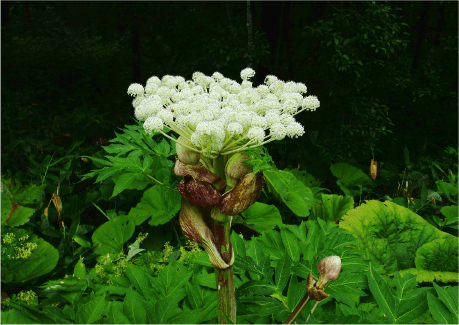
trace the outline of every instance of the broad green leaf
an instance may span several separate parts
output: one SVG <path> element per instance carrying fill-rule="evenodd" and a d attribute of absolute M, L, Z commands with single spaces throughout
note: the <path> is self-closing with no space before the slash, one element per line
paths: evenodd
<path fill-rule="evenodd" d="M 177 295 L 178 290 L 183 288 L 183 294 L 186 295 L 184 288 L 186 283 L 193 274 L 188 272 L 186 268 L 182 265 L 177 263 L 171 263 L 163 269 L 159 274 L 158 278 L 162 286 L 164 286 L 165 297 L 170 297 L 168 296 Z"/>
<path fill-rule="evenodd" d="M 124 173 L 119 177 L 115 184 L 114 190 L 111 197 L 110 198 L 114 197 L 120 193 L 128 187 L 134 180 L 137 176 L 137 174 L 135 173 Z"/>
<path fill-rule="evenodd" d="M 459 221 L 458 214 L 458 207 L 457 205 L 454 205 L 450 206 L 445 206 L 440 209 L 440 211 L 446 218 L 446 225 L 457 225 L 458 221 Z"/>
<path fill-rule="evenodd" d="M 254 280 L 245 283 L 236 290 L 236 296 L 239 297 L 246 295 L 255 295 L 253 294 L 262 295 L 270 295 L 276 292 L 276 286 L 272 284 L 266 282 L 264 281 Z"/>
<path fill-rule="evenodd" d="M 458 258 L 458 242 L 457 237 L 452 236 L 450 237 L 436 239 L 423 245 L 416 251 L 415 264 L 417 268 L 426 270 L 435 271 L 457 272 L 459 263 Z"/>
<path fill-rule="evenodd" d="M 202 305 L 202 296 L 200 295 L 198 290 L 200 290 L 199 286 L 198 284 L 198 288 L 194 288 L 192 284 L 189 282 L 187 282 L 186 285 L 187 298 L 190 304 L 193 309 L 197 309 L 201 307 Z"/>
<path fill-rule="evenodd" d="M 144 272 L 139 266 L 129 263 L 128 262 L 126 271 L 126 275 L 132 284 L 138 292 L 144 296 L 146 296 L 144 290 L 150 288 L 150 284 L 148 279 L 145 274 L 145 270 Z"/>
<path fill-rule="evenodd" d="M 259 267 L 259 268 L 263 274 L 263 277 L 270 281 L 272 277 L 270 277 L 270 268 L 271 260 L 269 255 L 266 255 L 261 261 Z"/>
<path fill-rule="evenodd" d="M 235 260 L 234 265 L 237 267 L 247 271 L 255 273 L 261 276 L 263 276 L 263 272 L 259 269 L 257 263 L 256 264 L 252 257 L 248 256 L 245 257 L 240 257 L 236 259 Z"/>
<path fill-rule="evenodd" d="M 285 287 L 290 276 L 291 261 L 286 252 L 284 255 L 277 263 L 275 275 L 275 282 L 277 289 L 277 291 L 281 294 Z"/>
<path fill-rule="evenodd" d="M 233 249 L 236 255 L 236 258 L 241 257 L 245 257 L 246 255 L 246 250 L 245 246 L 244 239 L 240 236 L 233 230 L 232 234 L 231 235 L 231 241 Z"/>
<path fill-rule="evenodd" d="M 98 169 L 99 174 L 95 182 L 97 183 L 102 181 L 113 175 L 118 172 L 122 171 L 123 168 L 121 168 L 116 166 L 114 167 L 105 167 L 99 170 Z"/>
<path fill-rule="evenodd" d="M 75 235 L 71 238 L 80 245 L 84 247 L 91 247 L 91 243 L 82 236 L 78 235 Z"/>
<path fill-rule="evenodd" d="M 163 138 L 162 140 L 154 149 L 158 154 L 162 156 L 167 157 L 170 151 L 170 146 L 168 142 Z"/>
<path fill-rule="evenodd" d="M 151 217 L 149 224 L 155 226 L 166 223 L 171 220 L 180 209 L 181 203 L 181 197 L 179 193 L 159 185 L 155 185 L 145 191 L 140 202 L 136 207 L 130 209 L 129 215 L 133 218 L 136 225 L 139 225 Z"/>
<path fill-rule="evenodd" d="M 84 280 L 86 273 L 86 268 L 83 262 L 83 258 L 80 257 L 80 258 L 76 264 L 75 265 L 73 274 L 76 279 Z"/>
<path fill-rule="evenodd" d="M 274 205 L 270 205 L 258 202 L 256 202 L 241 214 L 244 218 L 243 217 L 242 224 L 250 228 L 255 230 L 260 233 L 271 230 L 282 223 L 282 219 L 280 214 L 278 210 Z"/>
<path fill-rule="evenodd" d="M 129 322 L 128 318 L 123 314 L 123 303 L 119 301 L 109 301 L 111 302 L 106 302 L 106 312 L 107 318 L 103 318 L 102 320 L 104 324 L 128 324 Z"/>
<path fill-rule="evenodd" d="M 132 236 L 134 232 L 135 228 L 134 220 L 129 216 L 120 216 L 116 218 L 108 221 L 103 224 L 93 233 L 92 238 L 93 245 L 95 246 L 94 253 L 99 255 L 114 254 L 123 251 L 123 244 L 129 240 Z"/>
<path fill-rule="evenodd" d="M 344 196 L 333 195 L 321 194 L 321 198 L 322 200 L 321 204 L 313 206 L 311 216 L 309 220 L 314 220 L 318 218 L 327 221 L 331 221 L 338 220 L 350 210 L 354 208 L 354 201 L 352 196 Z"/>
<path fill-rule="evenodd" d="M 291 313 L 294 310 L 297 305 L 305 295 L 307 293 L 306 286 L 306 282 L 304 281 L 300 284 L 299 285 L 297 277 L 296 275 L 292 275 L 290 279 L 290 281 L 288 289 L 287 298 L 288 309 Z"/>
<path fill-rule="evenodd" d="M 381 202 L 374 200 L 370 200 L 355 209 L 351 210 L 344 216 L 338 227 L 349 230 L 357 240 L 357 248 L 364 253 L 364 257 L 374 260 L 380 265 L 384 265 L 388 272 L 394 272 L 398 270 L 410 269 L 415 267 L 415 255 L 411 252 L 417 252 L 421 246 L 436 239 L 444 239 L 448 237 L 457 238 L 436 228 L 412 211 L 389 201 Z"/>
<path fill-rule="evenodd" d="M 51 272 L 57 264 L 59 258 L 59 254 L 56 248 L 47 242 L 33 234 L 31 234 L 23 229 L 14 228 L 10 229 L 2 229 L 3 234 L 12 233 L 18 239 L 26 236 L 30 237 L 22 243 L 32 243 L 38 246 L 32 250 L 32 254 L 27 258 L 11 259 L 4 257 L 1 264 L 2 282 L 23 282 Z M 2 245 L 6 245 L 3 242 Z"/>
<path fill-rule="evenodd" d="M 142 298 L 140 294 L 134 290 L 132 285 L 128 290 L 123 303 L 123 312 L 131 324 L 146 324 L 146 313 L 144 309 L 145 308 L 141 308 L 142 304 Z"/>
<path fill-rule="evenodd" d="M 457 290 L 457 286 L 455 287 L 441 287 L 434 282 L 433 281 L 433 285 L 436 291 L 437 291 L 438 297 L 442 302 L 448 309 L 451 312 L 456 323 L 458 323 L 458 309 Z"/>
<path fill-rule="evenodd" d="M 368 279 L 369 287 L 373 296 L 376 300 L 380 308 L 382 309 L 390 323 L 395 323 L 396 316 L 394 312 L 395 308 L 395 302 L 392 290 L 387 284 L 384 280 L 371 266 L 368 272 Z"/>
<path fill-rule="evenodd" d="M 11 227 L 15 227 L 23 225 L 28 222 L 35 211 L 35 209 L 27 207 L 22 206 L 14 202 L 12 202 L 10 198 L 6 195 L 1 195 L 2 211 L 2 225 L 7 225 Z"/>
<path fill-rule="evenodd" d="M 105 296 L 97 297 L 81 306 L 78 310 L 76 314 L 76 323 L 81 324 L 90 324 L 100 320 L 105 308 Z"/>
<path fill-rule="evenodd" d="M 281 236 L 287 253 L 290 259 L 294 262 L 298 262 L 300 257 L 300 254 L 298 240 L 296 236 L 290 231 L 286 228 L 282 228 L 281 231 Z"/>
<path fill-rule="evenodd" d="M 1 311 L 1 316 L 2 324 L 37 324 L 37 322 L 33 320 L 29 317 L 23 312 L 19 310 L 13 308 L 7 311 Z"/>
<path fill-rule="evenodd" d="M 314 197 L 311 190 L 302 183 L 301 181 L 297 180 L 293 174 L 287 171 L 264 171 L 264 175 L 268 182 L 270 187 L 277 193 L 279 194 L 282 200 L 297 216 L 303 217 L 307 217 L 314 201 Z"/>
<path fill-rule="evenodd" d="M 155 303 L 155 309 L 156 323 L 159 324 L 167 324 L 169 319 L 180 311 L 177 304 L 180 299 L 178 299 L 174 296 L 169 297 L 161 300 Z"/>
<path fill-rule="evenodd" d="M 457 316 L 456 319 L 455 319 L 453 314 L 447 308 L 442 301 L 441 301 L 431 293 L 428 293 L 427 296 L 429 309 L 431 312 L 433 317 L 438 324 L 456 324 L 458 323 Z"/>
<path fill-rule="evenodd" d="M 369 186 L 373 184 L 371 179 L 361 170 L 350 165 L 346 163 L 338 163 L 331 165 L 330 169 L 333 175 L 338 178 L 337 184 L 339 185 L 342 191 L 346 194 L 351 196 L 355 196 L 359 194 L 362 187 Z"/>

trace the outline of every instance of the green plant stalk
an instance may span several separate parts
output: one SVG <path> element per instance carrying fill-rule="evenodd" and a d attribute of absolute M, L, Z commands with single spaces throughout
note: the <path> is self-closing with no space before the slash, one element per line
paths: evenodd
<path fill-rule="evenodd" d="M 234 273 L 231 265 L 228 269 L 222 270 L 215 268 L 216 274 L 217 295 L 218 303 L 218 324 L 226 324 L 228 323 L 224 315 L 225 315 L 234 323 L 236 323 L 236 306 L 234 282 Z M 230 238 L 231 232 L 231 228 L 230 221 L 226 221 L 224 222 L 214 222 L 213 228 L 213 233 L 216 241 L 216 245 L 219 249 L 219 251 L 224 261 L 228 264 L 230 263 L 232 251 L 232 247 Z"/>
<path fill-rule="evenodd" d="M 290 315 L 284 323 L 285 324 L 290 324 L 294 322 L 297 317 L 303 310 L 307 304 L 310 300 L 309 294 L 307 292 L 306 294 L 298 304 Z"/>
<path fill-rule="evenodd" d="M 222 270 L 215 268 L 217 289 L 218 309 L 218 324 L 228 324 L 225 314 L 233 323 L 236 323 L 236 306 L 234 282 L 234 273 L 231 265 L 228 269 Z M 224 261 L 228 264 L 230 264 L 232 251 L 233 251 L 230 238 L 231 234 L 231 217 L 220 213 L 218 216 L 214 216 L 219 220 L 212 220 L 212 231 L 215 239 L 216 245 Z M 227 157 L 219 155 L 214 159 L 212 161 L 213 172 L 221 177 L 225 180 L 225 168 L 227 160 Z"/>

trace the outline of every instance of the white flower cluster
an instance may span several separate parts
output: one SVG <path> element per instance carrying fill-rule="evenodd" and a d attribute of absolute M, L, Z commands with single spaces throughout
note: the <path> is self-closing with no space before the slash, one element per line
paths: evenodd
<path fill-rule="evenodd" d="M 183 77 L 166 75 L 161 80 L 155 76 L 148 79 L 145 88 L 139 84 L 131 84 L 128 89 L 128 94 L 135 97 L 133 102 L 135 118 L 143 122 L 146 133 L 161 132 L 165 126 L 188 139 L 201 153 L 224 154 L 237 151 L 241 148 L 246 148 L 261 145 L 270 141 L 281 140 L 287 136 L 292 138 L 304 135 L 304 127 L 295 120 L 294 116 L 304 110 L 314 111 L 321 105 L 316 96 L 303 97 L 308 88 L 302 83 L 284 82 L 271 75 L 267 76 L 263 85 L 254 88 L 248 79 L 256 75 L 253 69 L 247 68 L 241 71 L 241 85 L 217 72 L 210 77 L 196 71 L 191 80 L 186 81 Z"/>

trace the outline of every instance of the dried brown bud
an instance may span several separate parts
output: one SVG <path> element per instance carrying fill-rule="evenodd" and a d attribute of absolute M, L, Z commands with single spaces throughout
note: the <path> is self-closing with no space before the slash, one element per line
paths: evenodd
<path fill-rule="evenodd" d="M 195 147 L 192 143 L 182 136 L 179 136 L 176 143 L 176 150 L 178 157 L 180 161 L 187 165 L 198 165 L 199 163 L 200 157 L 200 153 L 194 151 L 180 144 L 183 144 L 190 147 Z"/>
<path fill-rule="evenodd" d="M 236 215 L 241 213 L 250 207 L 259 197 L 261 193 L 264 179 L 262 172 L 256 174 L 252 173 L 245 175 L 231 191 L 225 194 L 222 201 L 220 210 L 223 214 L 230 215 Z"/>
<path fill-rule="evenodd" d="M 324 288 L 328 283 L 337 279 L 341 271 L 341 260 L 339 256 L 330 256 L 323 259 L 318 263 L 317 268 L 320 274 L 319 280 L 315 287 L 320 289 Z"/>
<path fill-rule="evenodd" d="M 216 246 L 216 242 L 211 230 L 205 221 L 208 217 L 209 209 L 199 208 L 192 205 L 182 198 L 182 203 L 179 220 L 182 231 L 187 238 L 197 243 L 207 252 L 210 261 L 212 265 L 221 270 L 226 269 L 234 263 L 234 251 L 231 252 L 232 256 L 231 257 L 230 264 L 225 263 L 220 254 Z"/>

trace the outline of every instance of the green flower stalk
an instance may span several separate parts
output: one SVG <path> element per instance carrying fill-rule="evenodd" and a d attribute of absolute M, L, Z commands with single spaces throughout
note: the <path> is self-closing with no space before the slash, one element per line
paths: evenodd
<path fill-rule="evenodd" d="M 302 97 L 308 91 L 304 83 L 284 82 L 271 75 L 267 76 L 263 85 L 253 88 L 249 79 L 255 75 L 255 70 L 248 68 L 241 71 L 242 84 L 227 78 L 217 71 L 211 76 L 207 76 L 200 72 L 195 72 L 191 80 L 186 80 L 182 77 L 166 75 L 161 79 L 155 76 L 148 79 L 145 87 L 139 84 L 131 84 L 128 89 L 128 94 L 134 96 L 133 104 L 135 117 L 142 122 L 147 134 L 160 133 L 176 143 L 177 159 L 174 170 L 175 174 L 182 177 L 178 190 L 182 196 L 182 206 L 180 214 L 180 225 L 185 236 L 201 245 L 209 255 L 209 259 L 216 269 L 218 304 L 218 323 L 226 323 L 225 314 L 232 322 L 236 322 L 236 309 L 233 272 L 234 253 L 230 241 L 232 216 L 238 215 L 250 207 L 260 196 L 264 179 L 262 172 L 256 174 L 242 162 L 250 157 L 243 154 L 245 150 L 258 147 L 275 140 L 281 140 L 286 137 L 295 138 L 304 134 L 304 127 L 293 117 L 304 110 L 314 111 L 321 105 L 316 96 Z M 179 135 L 177 140 L 162 131 L 165 126 Z"/>

